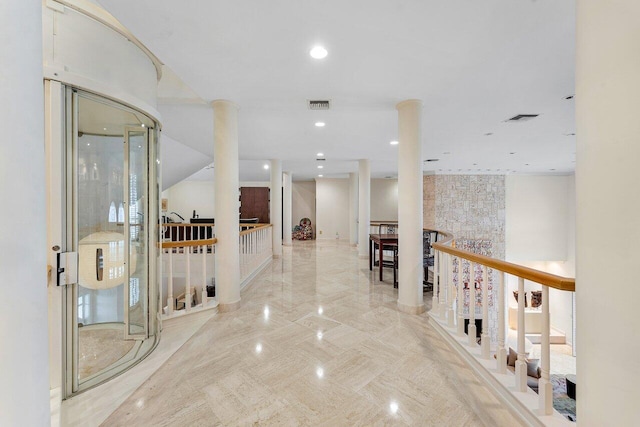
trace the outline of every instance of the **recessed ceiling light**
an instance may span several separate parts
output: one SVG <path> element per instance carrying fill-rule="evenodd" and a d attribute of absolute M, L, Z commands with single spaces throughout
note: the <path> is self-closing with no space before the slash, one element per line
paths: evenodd
<path fill-rule="evenodd" d="M 317 127 L 323 127 L 325 126 L 325 122 L 316 122 L 315 125 Z"/>
<path fill-rule="evenodd" d="M 263 168 L 266 170 L 270 169 L 269 168 L 269 164 L 264 164 Z"/>
<path fill-rule="evenodd" d="M 318 152 L 317 155 L 317 157 L 324 157 L 324 154 L 322 152 Z"/>
<path fill-rule="evenodd" d="M 323 165 L 318 165 L 317 168 L 319 169 L 323 169 Z"/>
<path fill-rule="evenodd" d="M 398 145 L 399 143 L 398 141 L 394 140 L 395 141 L 390 141 L 390 145 Z"/>
<path fill-rule="evenodd" d="M 142 127 L 146 127 L 145 126 L 144 122 L 143 124 L 141 124 Z"/>
<path fill-rule="evenodd" d="M 324 47 L 320 46 L 314 46 L 310 51 L 310 56 L 316 59 L 322 59 L 326 57 L 328 53 L 326 49 Z"/>
<path fill-rule="evenodd" d="M 319 174 L 318 177 L 323 177 L 323 174 Z"/>
<path fill-rule="evenodd" d="M 108 129 L 106 127 L 102 129 L 106 131 Z"/>

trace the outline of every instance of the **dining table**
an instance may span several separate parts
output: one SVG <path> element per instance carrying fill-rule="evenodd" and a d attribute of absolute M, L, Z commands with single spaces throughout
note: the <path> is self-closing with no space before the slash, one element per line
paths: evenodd
<path fill-rule="evenodd" d="M 384 247 L 397 247 L 398 243 L 398 234 L 370 234 L 369 249 L 369 268 L 371 272 L 373 270 L 374 262 L 374 257 L 375 247 L 377 246 L 379 253 L 379 273 L 380 281 L 384 280 L 383 279 L 383 251 Z"/>

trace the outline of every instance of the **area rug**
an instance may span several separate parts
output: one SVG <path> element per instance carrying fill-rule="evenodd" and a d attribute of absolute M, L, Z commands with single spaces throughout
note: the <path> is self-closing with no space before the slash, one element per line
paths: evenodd
<path fill-rule="evenodd" d="M 553 406 L 558 412 L 572 421 L 576 422 L 576 401 L 568 396 L 566 390 L 566 380 L 564 376 L 551 374 L 550 376 L 550 380 L 553 386 Z"/>

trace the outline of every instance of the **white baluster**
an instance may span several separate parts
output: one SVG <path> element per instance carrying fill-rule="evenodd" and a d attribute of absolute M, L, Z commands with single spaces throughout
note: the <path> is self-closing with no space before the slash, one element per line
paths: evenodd
<path fill-rule="evenodd" d="M 464 279 L 462 265 L 462 259 L 459 259 L 458 268 L 457 298 L 457 310 L 458 314 L 457 323 L 457 330 L 458 336 L 463 337 L 465 336 L 464 327 Z"/>
<path fill-rule="evenodd" d="M 453 307 L 456 295 L 454 291 L 455 290 L 454 283 L 454 266 L 453 262 L 448 264 L 449 270 L 449 279 L 447 283 L 446 289 L 447 301 L 447 325 L 452 328 L 455 326 L 455 313 Z"/>
<path fill-rule="evenodd" d="M 488 267 L 483 265 L 483 275 L 482 296 L 483 312 L 482 325 L 481 346 L 481 350 L 482 358 L 489 359 L 490 355 L 490 340 L 488 330 L 489 332 L 489 318 L 488 275 Z"/>
<path fill-rule="evenodd" d="M 207 246 L 203 244 L 200 248 L 202 252 L 202 291 L 201 298 L 202 308 L 205 308 L 208 300 L 208 297 L 206 288 L 207 284 L 206 265 Z"/>
<path fill-rule="evenodd" d="M 173 263 L 172 258 L 173 248 L 168 248 L 169 257 L 168 268 L 168 280 L 167 311 L 167 315 L 170 316 L 174 313 L 175 303 L 173 295 Z M 169 229 L 172 230 L 173 226 Z"/>
<path fill-rule="evenodd" d="M 438 294 L 440 275 L 440 270 L 439 272 L 440 264 L 439 260 L 440 258 L 440 251 L 436 250 L 434 254 L 434 264 L 433 285 L 432 308 L 431 313 L 438 313 Z M 428 268 L 427 270 L 427 279 L 428 277 Z"/>
<path fill-rule="evenodd" d="M 444 319 L 446 315 L 445 309 L 446 309 L 445 301 L 446 295 L 446 288 L 449 282 L 449 278 L 451 271 L 453 257 L 449 254 L 445 254 L 446 263 L 446 267 L 443 272 L 444 274 L 443 282 L 443 286 L 440 287 L 438 296 L 439 300 L 438 306 L 439 310 L 438 316 L 442 319 Z"/>
<path fill-rule="evenodd" d="M 475 304 L 476 300 L 475 281 L 475 263 L 470 262 L 469 285 L 470 294 L 469 311 L 468 338 L 468 344 L 471 346 L 477 346 L 477 342 L 476 338 L 477 334 L 477 329 L 475 323 Z"/>
<path fill-rule="evenodd" d="M 506 373 L 507 355 L 507 351 L 505 347 L 505 285 L 505 272 L 500 272 L 499 276 L 498 299 L 498 339 L 497 362 L 497 371 L 502 374 Z"/>
<path fill-rule="evenodd" d="M 185 311 L 190 311 L 191 307 L 191 298 L 190 294 L 191 288 L 191 280 L 190 263 L 190 259 L 191 247 L 185 247 L 184 253 L 186 258 L 186 271 L 185 294 Z"/>
<path fill-rule="evenodd" d="M 553 388 L 549 379 L 550 375 L 550 313 L 549 288 L 546 286 L 542 286 L 542 325 L 541 348 L 541 377 L 539 380 L 539 412 L 543 415 L 551 415 L 553 411 Z"/>
<path fill-rule="evenodd" d="M 517 335 L 517 351 L 518 355 L 515 368 L 516 368 L 516 390 L 522 392 L 526 392 L 527 386 L 527 370 L 525 348 L 525 307 L 524 278 L 518 278 L 518 312 Z"/>

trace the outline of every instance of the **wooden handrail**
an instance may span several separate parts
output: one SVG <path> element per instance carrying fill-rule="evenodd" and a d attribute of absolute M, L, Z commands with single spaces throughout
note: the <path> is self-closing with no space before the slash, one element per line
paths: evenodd
<path fill-rule="evenodd" d="M 240 232 L 239 234 L 240 236 L 252 233 L 253 232 L 258 229 L 270 227 L 272 227 L 272 224 L 243 224 L 242 227 L 250 226 L 249 229 L 241 231 Z"/>
<path fill-rule="evenodd" d="M 431 245 L 437 250 L 474 262 L 487 266 L 491 268 L 541 284 L 558 290 L 565 291 L 575 292 L 575 279 L 555 275 L 519 265 L 508 262 L 477 254 L 451 246 L 446 245 L 451 242 L 452 238 L 443 241 L 435 242 Z"/>
<path fill-rule="evenodd" d="M 188 247 L 192 247 L 214 245 L 218 242 L 216 238 L 211 239 L 196 240 L 178 241 L 172 241 L 162 242 L 162 248 L 171 248 Z"/>

